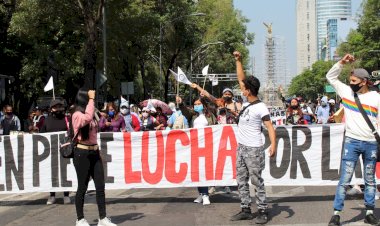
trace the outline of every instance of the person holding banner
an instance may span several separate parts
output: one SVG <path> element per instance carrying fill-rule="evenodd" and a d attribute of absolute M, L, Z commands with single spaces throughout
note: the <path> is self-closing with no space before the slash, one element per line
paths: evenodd
<path fill-rule="evenodd" d="M 77 176 L 78 185 L 75 202 L 77 217 L 76 226 L 90 226 L 84 216 L 83 207 L 85 194 L 87 190 L 90 177 L 91 176 L 95 184 L 96 192 L 96 197 L 99 214 L 98 226 L 116 226 L 116 224 L 112 223 L 108 217 L 106 217 L 105 194 L 105 189 L 104 170 L 97 142 L 97 136 L 98 126 L 95 117 L 95 107 L 94 105 L 95 91 L 91 90 L 87 91 L 83 89 L 80 89 L 76 97 L 75 104 L 75 111 L 72 116 L 73 131 L 74 137 L 78 134 L 77 139 L 77 145 L 74 151 L 74 157 L 73 161 Z"/>
<path fill-rule="evenodd" d="M 50 117 L 47 117 L 44 121 L 42 126 L 40 130 L 40 133 L 46 133 L 64 131 L 68 131 L 69 127 L 69 121 L 67 117 L 65 115 L 65 111 L 64 104 L 61 100 L 55 99 L 57 100 L 52 100 L 50 103 Z M 47 205 L 55 204 L 56 202 L 55 192 L 50 192 L 50 196 L 47 201 Z M 69 192 L 65 191 L 64 194 L 63 200 L 64 204 L 71 204 L 71 200 L 69 196 Z"/>
<path fill-rule="evenodd" d="M 102 116 L 99 122 L 100 131 L 105 132 L 120 132 L 125 130 L 125 124 L 124 117 L 123 117 L 119 114 L 115 105 L 113 102 L 111 102 L 107 104 L 106 109 L 107 117 Z"/>
<path fill-rule="evenodd" d="M 355 58 L 351 54 L 347 54 L 330 69 L 326 76 L 329 83 L 333 86 L 337 93 L 342 99 L 342 103 L 344 108 L 345 122 L 345 131 L 344 151 L 342 155 L 340 174 L 340 178 L 336 190 L 333 207 L 334 211 L 328 225 L 331 226 L 336 226 L 340 225 L 340 215 L 343 209 L 346 192 L 346 187 L 351 181 L 357 163 L 360 156 L 362 156 L 363 162 L 363 174 L 365 187 L 364 192 L 364 202 L 366 210 L 366 214 L 364 222 L 373 225 L 379 225 L 379 221 L 374 214 L 375 204 L 376 182 L 375 177 L 378 145 L 375 135 L 372 131 L 369 123 L 372 123 L 376 130 L 378 130 L 379 122 L 380 96 L 377 92 L 369 90 L 369 74 L 366 70 L 361 68 L 352 70 L 349 78 L 351 83 L 347 85 L 340 81 L 338 78 L 345 64 L 354 62 Z M 367 114 L 369 122 L 367 123 L 363 113 Z"/>
<path fill-rule="evenodd" d="M 195 100 L 194 105 L 194 109 L 190 109 L 185 106 L 183 102 L 181 97 L 177 96 L 176 101 L 182 113 L 187 119 L 190 122 L 191 128 L 202 128 L 213 125 L 217 124 L 216 118 L 212 112 L 208 109 L 208 105 L 204 98 L 200 98 Z M 199 193 L 198 197 L 193 201 L 196 203 L 203 203 L 203 205 L 210 205 L 210 203 L 208 187 L 198 187 L 198 191 Z"/>
<path fill-rule="evenodd" d="M 238 127 L 237 138 L 238 144 L 236 160 L 236 177 L 241 204 L 242 211 L 232 217 L 230 221 L 247 220 L 254 219 L 250 209 L 251 201 L 248 179 L 255 186 L 256 194 L 255 194 L 258 211 L 258 215 L 255 221 L 258 224 L 264 224 L 268 222 L 268 205 L 266 199 L 266 193 L 264 184 L 264 180 L 261 175 L 265 167 L 265 153 L 263 147 L 264 143 L 262 139 L 262 124 L 266 125 L 271 144 L 269 148 L 269 157 L 275 156 L 276 150 L 276 137 L 274 128 L 271 121 L 269 111 L 265 104 L 258 99 L 258 94 L 260 86 L 259 80 L 255 76 L 245 77 L 242 62 L 241 53 L 237 51 L 233 52 L 236 62 L 237 75 L 240 87 L 248 102 L 243 104 L 244 107 L 240 113 L 238 119 Z"/>

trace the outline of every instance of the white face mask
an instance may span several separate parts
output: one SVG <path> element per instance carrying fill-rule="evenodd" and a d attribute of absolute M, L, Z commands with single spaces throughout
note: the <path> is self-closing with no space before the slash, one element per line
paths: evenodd
<path fill-rule="evenodd" d="M 146 112 L 143 112 L 142 115 L 145 119 L 146 118 L 150 115 Z"/>
<path fill-rule="evenodd" d="M 130 110 L 128 109 L 123 108 L 123 109 L 120 110 L 121 114 L 125 115 L 129 114 Z"/>

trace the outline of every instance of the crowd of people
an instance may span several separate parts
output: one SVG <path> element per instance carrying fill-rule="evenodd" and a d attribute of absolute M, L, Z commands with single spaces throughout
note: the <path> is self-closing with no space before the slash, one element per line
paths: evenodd
<path fill-rule="evenodd" d="M 66 131 L 69 136 L 76 141 L 73 162 L 77 176 L 78 186 L 75 198 L 75 204 L 77 216 L 76 226 L 90 226 L 84 216 L 84 200 L 90 179 L 95 183 L 97 204 L 99 212 L 98 226 L 116 226 L 106 215 L 104 170 L 97 139 L 97 132 L 128 132 L 199 128 L 220 124 L 237 124 L 237 138 L 238 144 L 236 160 L 236 177 L 240 199 L 241 211 L 231 217 L 231 221 L 250 220 L 254 218 L 251 209 L 251 198 L 249 188 L 249 181 L 255 188 L 255 195 L 258 212 L 255 221 L 258 225 L 268 223 L 268 206 L 262 173 L 265 167 L 265 157 L 262 127 L 267 128 L 270 144 L 267 155 L 272 158 L 276 153 L 276 136 L 269 110 L 259 98 L 260 81 L 254 76 L 246 77 L 243 70 L 241 53 L 234 52 L 238 82 L 246 102 L 242 103 L 234 100 L 234 94 L 231 88 L 225 88 L 219 98 L 213 96 L 197 84 L 193 83 L 189 86 L 198 91 L 200 96 L 190 106 L 186 106 L 181 97 L 177 96 L 176 101 L 167 104 L 169 111 L 165 112 L 162 107 L 147 103 L 142 106 L 131 104 L 122 97 L 119 107 L 112 102 L 106 103 L 103 109 L 97 110 L 94 103 L 95 90 L 79 89 L 74 104 L 67 108 L 61 100 L 52 100 L 48 109 L 34 108 L 22 125 L 19 118 L 14 114 L 12 106 L 6 105 L 0 115 L 0 127 L 2 135 L 9 135 L 22 130 L 27 133 L 42 133 Z M 379 223 L 374 214 L 376 184 L 374 178 L 377 150 L 377 143 L 371 130 L 366 127 L 358 109 L 354 104 L 358 96 L 369 113 L 373 123 L 378 126 L 377 111 L 380 107 L 380 94 L 368 90 L 369 75 L 361 70 L 353 70 L 350 79 L 350 87 L 337 80 L 343 64 L 354 61 L 352 55 L 347 55 L 327 73 L 327 78 L 342 99 L 341 104 L 336 104 L 334 100 L 324 96 L 314 101 L 306 101 L 302 98 L 292 98 L 286 106 L 286 122 L 291 125 L 304 124 L 319 124 L 334 123 L 334 114 L 340 106 L 345 108 L 346 130 L 341 175 L 335 195 L 333 215 L 329 223 L 330 226 L 340 225 L 340 214 L 342 210 L 347 188 L 359 156 L 363 154 L 364 168 L 364 196 L 366 211 L 365 222 L 374 225 Z M 198 187 L 194 202 L 206 205 L 211 205 L 210 194 L 215 191 L 215 187 Z M 56 203 L 55 193 L 51 192 L 46 204 L 50 205 Z M 69 192 L 64 192 L 64 204 L 71 203 Z M 231 188 L 225 187 L 225 191 L 229 193 Z"/>

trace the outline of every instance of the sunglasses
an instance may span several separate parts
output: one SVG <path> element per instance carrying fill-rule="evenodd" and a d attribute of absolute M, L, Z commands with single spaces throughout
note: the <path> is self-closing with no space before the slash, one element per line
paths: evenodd
<path fill-rule="evenodd" d="M 149 113 L 149 111 L 142 111 L 144 114 L 144 112 Z"/>

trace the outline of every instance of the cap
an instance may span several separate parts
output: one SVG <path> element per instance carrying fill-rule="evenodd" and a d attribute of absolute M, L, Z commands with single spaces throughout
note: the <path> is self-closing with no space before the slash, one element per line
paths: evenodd
<path fill-rule="evenodd" d="M 145 107 L 141 110 L 144 111 L 149 111 L 151 110 L 146 107 Z"/>
<path fill-rule="evenodd" d="M 363 79 L 367 79 L 367 80 L 370 78 L 369 74 L 366 70 L 362 68 L 357 68 L 359 69 L 355 69 L 350 73 L 356 77 Z"/>
<path fill-rule="evenodd" d="M 226 92 L 230 92 L 233 96 L 233 92 L 232 89 L 228 88 L 225 88 L 222 93 L 223 94 Z"/>
<path fill-rule="evenodd" d="M 42 110 L 39 106 L 37 106 L 33 108 L 33 111 Z"/>
<path fill-rule="evenodd" d="M 54 101 L 53 99 L 50 103 L 50 108 L 54 107 L 56 105 L 60 105 L 58 104 L 63 105 L 64 105 L 63 101 L 56 99 Z"/>
<path fill-rule="evenodd" d="M 328 102 L 332 104 L 335 104 L 335 100 L 334 99 L 330 99 Z"/>

